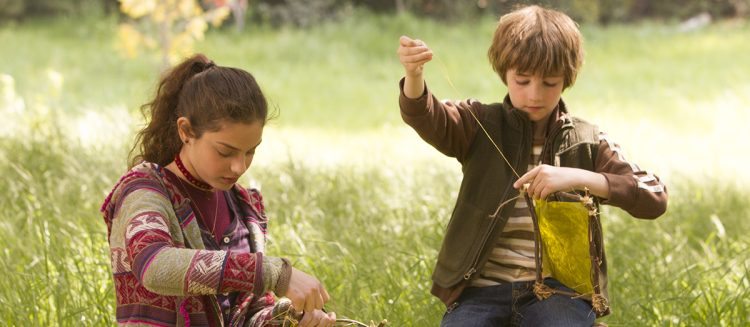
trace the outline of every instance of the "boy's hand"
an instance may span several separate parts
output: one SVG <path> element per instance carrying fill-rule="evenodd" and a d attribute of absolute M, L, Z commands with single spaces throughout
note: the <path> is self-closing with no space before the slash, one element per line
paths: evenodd
<path fill-rule="evenodd" d="M 400 44 L 397 52 L 401 63 L 404 66 L 406 77 L 417 77 L 422 75 L 424 64 L 430 61 L 433 55 L 432 50 L 429 49 L 425 43 L 417 39 L 412 39 L 406 36 L 401 36 L 399 40 Z"/>
<path fill-rule="evenodd" d="M 336 322 L 336 314 L 332 312 L 328 313 L 321 310 L 316 310 L 309 312 L 305 312 L 302 318 L 299 322 L 299 327 L 329 327 L 333 326 Z"/>
<path fill-rule="evenodd" d="M 298 310 L 304 310 L 304 312 L 311 312 L 322 309 L 324 304 L 329 300 L 329 295 L 318 279 L 292 267 L 292 273 L 290 278 L 290 282 L 288 290 L 285 296 L 292 301 L 292 306 Z"/>
<path fill-rule="evenodd" d="M 527 193 L 535 199 L 543 199 L 555 192 L 562 191 L 581 190 L 585 187 L 588 188 L 593 195 L 603 198 L 608 198 L 609 193 L 607 180 L 603 175 L 593 172 L 581 169 L 565 167 L 558 167 L 544 164 L 536 167 L 525 174 L 513 184 L 513 188 L 520 189 L 525 183 L 530 183 Z"/>

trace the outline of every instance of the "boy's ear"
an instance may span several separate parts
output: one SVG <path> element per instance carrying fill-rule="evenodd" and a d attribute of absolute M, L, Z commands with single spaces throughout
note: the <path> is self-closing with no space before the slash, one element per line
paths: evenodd
<path fill-rule="evenodd" d="M 185 117 L 178 117 L 177 122 L 176 121 L 178 134 L 181 140 L 182 140 L 184 144 L 188 139 L 193 138 L 195 137 L 189 120 Z"/>

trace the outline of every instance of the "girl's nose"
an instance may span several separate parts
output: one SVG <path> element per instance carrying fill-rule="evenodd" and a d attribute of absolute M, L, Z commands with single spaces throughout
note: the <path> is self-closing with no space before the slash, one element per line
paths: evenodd
<path fill-rule="evenodd" d="M 239 175 L 243 174 L 247 168 L 246 164 L 246 160 L 243 156 L 233 161 L 231 166 L 231 170 L 234 174 Z"/>

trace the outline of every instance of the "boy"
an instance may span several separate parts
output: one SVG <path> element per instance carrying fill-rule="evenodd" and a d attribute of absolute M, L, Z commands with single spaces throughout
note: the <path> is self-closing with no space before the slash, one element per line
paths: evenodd
<path fill-rule="evenodd" d="M 399 100 L 402 117 L 423 139 L 444 154 L 456 158 L 461 163 L 464 176 L 433 274 L 433 293 L 445 303 L 448 309 L 443 318 L 441 326 L 496 326 L 500 325 L 559 326 L 592 326 L 596 317 L 609 314 L 606 296 L 606 262 L 601 241 L 596 239 L 588 245 L 600 253 L 596 297 L 575 296 L 571 288 L 552 278 L 544 278 L 543 286 L 553 290 L 552 295 L 540 296 L 535 290 L 535 230 L 529 209 L 523 199 L 514 200 L 523 185 L 528 184 L 527 193 L 535 199 L 544 199 L 556 192 L 587 189 L 599 202 L 620 207 L 637 218 L 656 218 L 666 211 L 667 191 L 659 179 L 625 160 L 620 149 L 593 125 L 569 115 L 560 94 L 574 83 L 583 60 L 582 37 L 575 23 L 564 13 L 529 5 L 501 17 L 488 52 L 489 61 L 509 91 L 502 103 L 483 104 L 473 100 L 460 103 L 441 103 L 427 88 L 422 75 L 424 64 L 432 59 L 432 51 L 421 41 L 401 36 L 398 54 L 405 71 Z"/>

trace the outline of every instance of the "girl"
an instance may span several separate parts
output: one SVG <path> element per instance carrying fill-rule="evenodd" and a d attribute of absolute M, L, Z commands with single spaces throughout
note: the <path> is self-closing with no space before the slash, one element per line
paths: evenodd
<path fill-rule="evenodd" d="M 195 55 L 172 69 L 161 79 L 154 100 L 144 106 L 144 112 L 150 115 L 150 123 L 138 133 L 132 152 L 131 169 L 123 176 L 106 199 L 101 210 L 107 223 L 112 267 L 117 299 L 116 317 L 119 325 L 198 326 L 261 326 L 282 324 L 289 307 L 289 300 L 274 305 L 274 295 L 289 297 L 293 308 L 304 313 L 300 326 L 333 326 L 336 314 L 323 312 L 322 307 L 330 296 L 317 279 L 292 267 L 287 259 L 265 256 L 264 249 L 267 220 L 261 195 L 256 189 L 247 190 L 236 184 L 239 177 L 247 170 L 262 139 L 263 128 L 267 119 L 267 103 L 253 76 L 242 69 L 218 66 L 202 55 Z"/>

